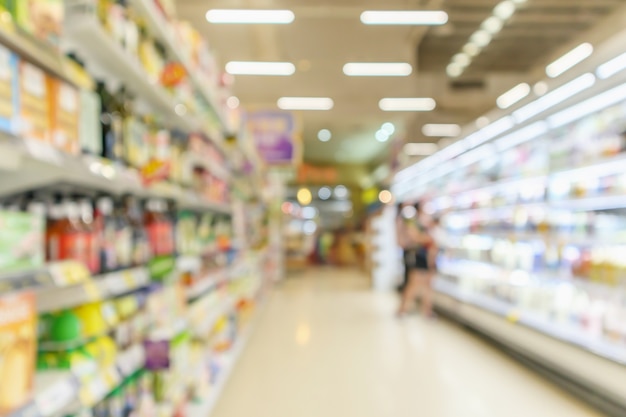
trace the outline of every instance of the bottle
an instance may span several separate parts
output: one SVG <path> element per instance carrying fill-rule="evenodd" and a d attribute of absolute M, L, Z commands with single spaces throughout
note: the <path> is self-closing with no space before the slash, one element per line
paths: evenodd
<path fill-rule="evenodd" d="M 132 240 L 132 228 L 125 214 L 125 208 L 122 201 L 116 201 L 114 208 L 114 215 L 116 228 L 115 239 L 115 251 L 118 262 L 118 268 L 124 269 L 132 266 L 132 247 L 133 249 Z"/>
<path fill-rule="evenodd" d="M 152 253 L 146 228 L 144 224 L 144 214 L 141 207 L 136 198 L 132 196 L 127 196 L 125 199 L 125 215 L 127 220 L 130 225 L 132 232 L 132 261 L 133 265 L 138 266 L 144 265 L 152 258 Z"/>
<path fill-rule="evenodd" d="M 85 235 L 86 253 L 86 264 L 89 270 L 93 274 L 97 274 L 101 272 L 101 263 L 100 259 L 101 243 L 95 226 L 93 205 L 89 199 L 81 199 L 79 203 L 80 209 L 80 215 Z"/>
<path fill-rule="evenodd" d="M 96 200 L 96 208 L 94 218 L 94 227 L 98 242 L 99 250 L 99 260 L 102 272 L 108 272 L 118 270 L 118 263 L 115 244 L 116 240 L 116 222 L 114 216 L 114 207 L 113 200 L 109 197 L 101 197 Z"/>
<path fill-rule="evenodd" d="M 121 105 L 115 95 L 111 94 L 103 82 L 98 82 L 97 87 L 97 91 L 100 97 L 101 103 L 101 112 L 100 121 L 102 125 L 102 156 L 113 161 L 123 161 L 123 152 L 124 148 L 123 141 L 123 121 L 120 109 Z"/>
<path fill-rule="evenodd" d="M 83 229 L 80 223 L 80 212 L 77 204 L 69 199 L 66 199 L 61 202 L 55 203 L 50 210 L 50 220 L 46 238 L 47 244 L 47 257 L 48 261 L 75 260 L 81 262 L 85 262 L 86 258 L 86 252 L 85 237 Z"/>
<path fill-rule="evenodd" d="M 150 247 L 153 253 L 157 256 L 174 254 L 174 233 L 173 222 L 166 216 L 167 207 L 167 203 L 162 200 L 153 199 L 147 201 L 145 209 L 144 220 L 148 236 Z"/>

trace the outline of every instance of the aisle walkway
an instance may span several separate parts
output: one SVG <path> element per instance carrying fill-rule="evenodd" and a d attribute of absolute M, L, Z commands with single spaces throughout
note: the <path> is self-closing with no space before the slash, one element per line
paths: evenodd
<path fill-rule="evenodd" d="M 399 320 L 393 316 L 396 301 L 393 295 L 378 294 L 368 291 L 365 278 L 354 272 L 320 268 L 290 279 L 276 290 L 262 314 L 254 334 L 231 378 L 212 417 L 510 417 L 599 416 L 570 397 L 474 336 L 445 321 L 430 322 L 417 317 Z"/>

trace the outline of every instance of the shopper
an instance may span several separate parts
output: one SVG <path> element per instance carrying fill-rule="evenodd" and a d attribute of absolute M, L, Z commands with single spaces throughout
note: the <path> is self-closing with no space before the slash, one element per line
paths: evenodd
<path fill-rule="evenodd" d="M 429 265 L 429 250 L 433 244 L 433 240 L 429 233 L 419 204 L 415 204 L 414 214 L 404 205 L 400 205 L 396 221 L 396 227 L 398 243 L 403 250 L 405 267 L 406 284 L 403 290 L 398 315 L 402 316 L 408 312 L 419 294 L 421 296 L 422 313 L 428 317 L 433 317 L 431 281 L 434 274 Z"/>

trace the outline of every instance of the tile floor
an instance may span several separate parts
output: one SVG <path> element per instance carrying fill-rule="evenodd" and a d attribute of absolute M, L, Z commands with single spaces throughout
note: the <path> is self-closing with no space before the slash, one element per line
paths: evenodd
<path fill-rule="evenodd" d="M 381 294 L 370 291 L 363 276 L 351 270 L 313 269 L 288 279 L 275 290 L 262 311 L 251 339 L 222 394 L 212 417 L 514 417 L 584 417 L 600 415 L 474 336 L 443 320 L 429 321 L 418 316 L 401 319 L 395 318 L 396 297 L 392 294 Z"/>

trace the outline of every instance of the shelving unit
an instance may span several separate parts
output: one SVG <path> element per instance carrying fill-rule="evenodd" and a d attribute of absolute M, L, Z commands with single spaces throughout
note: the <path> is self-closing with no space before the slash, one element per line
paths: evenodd
<path fill-rule="evenodd" d="M 448 232 L 438 262 L 439 276 L 435 283 L 437 309 L 492 339 L 526 363 L 594 404 L 611 416 L 622 416 L 626 411 L 626 393 L 618 382 L 626 378 L 626 328 L 623 324 L 626 316 L 626 267 L 623 260 L 626 189 L 625 185 L 626 140 L 626 67 L 609 77 L 604 77 L 595 69 L 623 52 L 624 32 L 602 44 L 596 45 L 593 56 L 553 83 L 570 84 L 564 89 L 554 84 L 543 97 L 531 95 L 505 110 L 489 113 L 492 124 L 481 129 L 469 126 L 457 142 L 398 174 L 393 189 L 400 200 L 420 200 L 426 212 L 440 217 L 442 226 Z"/>
<path fill-rule="evenodd" d="M 32 192 L 47 191 L 55 201 L 64 196 L 88 199 L 93 210 L 97 197 L 105 196 L 115 200 L 115 211 L 129 194 L 147 205 L 167 201 L 164 217 L 173 225 L 175 216 L 190 218 L 205 227 L 191 246 L 202 246 L 197 255 L 179 255 L 174 252 L 196 253 L 196 249 L 173 249 L 162 256 L 156 249 L 147 264 L 133 260 L 122 265 L 142 265 L 101 274 L 90 274 L 86 262 L 70 261 L 46 264 L 40 268 L 0 275 L 0 296 L 33 293 L 36 301 L 34 313 L 44 325 L 33 342 L 38 349 L 34 389 L 31 401 L 7 417 L 66 417 L 94 407 L 110 406 L 109 402 L 141 378 L 165 378 L 158 381 L 176 387 L 176 392 L 160 393 L 163 397 L 156 401 L 155 409 L 174 415 L 176 407 L 184 406 L 193 386 L 189 375 L 212 360 L 223 361 L 223 373 L 206 402 L 214 404 L 229 372 L 243 348 L 243 334 L 229 351 L 217 346 L 235 334 L 248 333 L 251 325 L 239 328 L 251 312 L 265 285 L 264 256 L 244 247 L 227 247 L 229 232 L 212 230 L 215 224 L 228 226 L 234 216 L 229 195 L 224 188 L 233 184 L 235 175 L 222 134 L 234 132 L 221 108 L 221 91 L 204 72 L 194 70 L 192 60 L 178 47 L 172 24 L 163 17 L 152 0 L 130 0 L 130 4 L 145 24 L 149 35 L 159 40 L 167 50 L 166 62 L 180 62 L 187 72 L 189 82 L 176 91 L 189 100 L 180 104 L 174 93 L 149 77 L 140 60 L 112 36 L 97 14 L 92 1 L 67 1 L 60 52 L 22 34 L 6 15 L 0 16 L 0 43 L 38 67 L 73 86 L 84 85 L 71 79 L 72 71 L 63 53 L 75 52 L 90 75 L 116 89 L 123 84 L 136 104 L 131 115 L 137 118 L 148 115 L 155 128 L 195 135 L 194 147 L 203 150 L 185 159 L 197 172 L 173 173 L 160 182 L 146 181 L 141 170 L 92 155 L 71 155 L 48 144 L 0 133 L 0 201 L 4 208 Z M 203 358 L 180 375 L 178 351 L 168 350 L 168 367 L 154 369 L 155 353 L 149 348 L 166 342 L 170 349 L 181 343 L 188 349 L 200 346 Z M 45 326 L 65 315 L 79 323 L 80 331 L 66 339 Z M 104 323 L 100 329 L 89 320 L 89 308 L 98 309 Z M 175 142 L 173 133 L 171 149 L 188 153 L 192 146 Z M 127 214 L 116 216 L 115 233 L 119 222 L 126 222 L 126 233 L 132 218 Z M 215 192 L 206 189 L 207 184 L 215 184 Z M 189 96 L 184 88 L 193 89 L 193 96 Z M 147 225 L 138 227 L 147 235 Z M 139 215 L 139 223 L 149 221 Z M 124 153 L 125 164 L 132 164 Z"/>
<path fill-rule="evenodd" d="M 189 59 L 181 53 L 181 49 L 177 47 L 174 35 L 169 29 L 170 27 L 164 16 L 163 17 L 151 0 L 131 0 L 131 5 L 137 9 L 144 18 L 147 25 L 152 34 L 164 45 L 169 53 L 178 61 L 182 63 L 197 89 L 209 104 L 222 126 L 228 126 L 223 115 L 218 110 L 215 96 L 200 79 L 189 63 Z"/>

